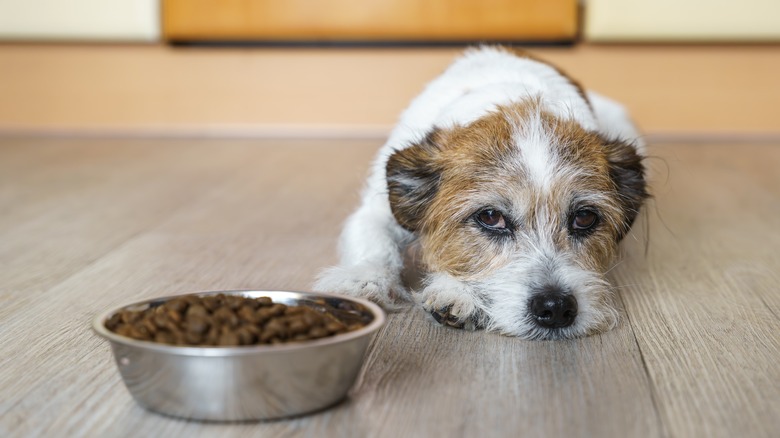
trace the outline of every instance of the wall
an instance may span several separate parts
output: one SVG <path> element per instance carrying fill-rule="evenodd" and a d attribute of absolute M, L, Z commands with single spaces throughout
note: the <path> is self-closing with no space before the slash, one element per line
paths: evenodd
<path fill-rule="evenodd" d="M 386 136 L 409 101 L 459 54 L 460 48 L 311 49 L 245 48 L 173 48 L 162 45 L 20 45 L 0 44 L 0 135 L 52 134 L 95 135 L 276 136 L 311 137 Z M 780 107 L 780 45 L 750 46 L 666 46 L 580 45 L 574 48 L 535 48 L 532 53 L 561 67 L 588 87 L 626 104 L 644 132 L 657 136 L 772 136 L 779 139 L 780 131 L 776 109 Z"/>
<path fill-rule="evenodd" d="M 159 0 L 0 0 L 0 39 L 10 40 L 127 41 L 157 41 L 160 35 Z"/>
<path fill-rule="evenodd" d="M 780 0 L 585 0 L 584 34 L 587 40 L 599 42 L 716 41 L 780 41 Z M 161 0 L 0 0 L 0 40 L 77 41 L 158 41 L 160 37 L 160 18 Z"/>
<path fill-rule="evenodd" d="M 774 0 L 587 0 L 585 11 L 585 25 L 584 34 L 587 40 L 598 42 L 676 42 L 683 41 L 701 42 L 780 41 L 780 1 Z"/>

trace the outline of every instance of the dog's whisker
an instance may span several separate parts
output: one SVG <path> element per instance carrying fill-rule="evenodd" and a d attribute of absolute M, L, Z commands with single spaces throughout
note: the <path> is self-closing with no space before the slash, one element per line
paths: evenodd
<path fill-rule="evenodd" d="M 605 270 L 604 275 L 606 275 L 608 274 L 617 267 L 624 263 L 625 261 L 626 260 L 621 260 L 611 266 L 606 272 Z"/>
<path fill-rule="evenodd" d="M 639 283 L 635 283 L 637 284 L 627 284 L 623 285 L 611 286 L 612 289 L 621 289 L 630 288 L 634 287 L 639 286 Z"/>

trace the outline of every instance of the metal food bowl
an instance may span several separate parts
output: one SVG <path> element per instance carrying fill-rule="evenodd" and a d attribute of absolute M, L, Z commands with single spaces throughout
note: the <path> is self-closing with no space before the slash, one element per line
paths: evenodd
<path fill-rule="evenodd" d="M 273 291 L 223 291 L 191 294 L 199 296 L 222 294 L 243 296 L 251 298 L 269 297 L 276 303 L 305 306 L 330 314 L 347 323 L 362 322 L 365 326 L 356 330 L 319 339 L 275 345 L 224 347 L 175 346 L 131 339 L 109 331 L 104 325 L 111 316 L 123 310 L 141 310 L 161 305 L 177 296 L 154 299 L 125 306 L 101 314 L 92 322 L 95 332 L 110 341 L 116 363 L 126 387 L 140 405 L 155 412 L 183 418 L 210 421 L 233 421 L 266 420 L 305 414 L 331 406 L 344 398 L 356 379 L 371 337 L 384 323 L 385 315 L 380 307 L 363 299 L 320 293 Z"/>

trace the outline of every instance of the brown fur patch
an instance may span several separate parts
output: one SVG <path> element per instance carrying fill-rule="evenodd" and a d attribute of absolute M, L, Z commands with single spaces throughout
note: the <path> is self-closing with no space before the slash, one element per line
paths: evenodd
<path fill-rule="evenodd" d="M 392 155 L 387 166 L 391 208 L 400 224 L 418 233 L 425 263 L 429 270 L 449 273 L 463 279 L 478 279 L 509 262 L 542 240 L 552 243 L 555 252 L 570 252 L 575 263 L 586 269 L 604 271 L 613 257 L 618 242 L 626 229 L 624 195 L 615 179 L 615 156 L 622 157 L 626 150 L 611 153 L 598 135 L 586 131 L 574 122 L 562 120 L 540 110 L 538 101 L 531 100 L 503 107 L 466 126 L 435 131 L 419 144 Z M 540 187 L 530 174 L 523 156 L 523 145 L 515 142 L 524 137 L 523 129 L 542 129 L 550 140 L 549 153 L 554 159 L 550 184 Z M 491 234 L 476 224 L 472 216 L 483 208 L 500 209 L 514 229 L 512 233 L 504 235 Z M 568 228 L 573 212 L 582 207 L 597 208 L 601 223 L 591 234 L 581 238 L 573 237 Z M 538 126 L 528 126 L 528 120 L 538 119 Z"/>

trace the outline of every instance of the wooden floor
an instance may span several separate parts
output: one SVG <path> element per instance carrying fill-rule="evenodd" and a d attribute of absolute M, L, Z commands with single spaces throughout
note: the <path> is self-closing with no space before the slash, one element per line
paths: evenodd
<path fill-rule="evenodd" d="M 568 341 L 531 342 L 482 332 L 466 332 L 438 327 L 416 309 L 393 314 L 373 342 L 359 380 L 345 403 L 308 417 L 268 423 L 204 424 L 158 416 L 137 406 L 123 386 L 106 343 L 92 333 L 89 324 L 97 312 L 125 303 L 172 293 L 233 288 L 306 289 L 318 269 L 335 261 L 335 241 L 342 221 L 357 202 L 358 189 L 379 141 L 306 141 L 38 139 L 0 139 L 0 436 L 210 436 L 467 437 L 471 436 L 630 437 L 776 437 L 780 428 L 780 218 L 780 144 L 651 145 L 655 200 L 639 227 L 650 226 L 647 253 L 642 232 L 628 238 L 625 259 L 613 272 L 623 319 L 616 329 L 603 335 Z"/>

